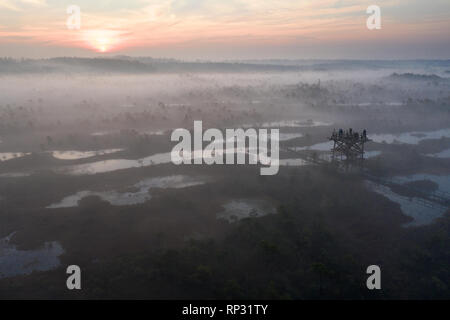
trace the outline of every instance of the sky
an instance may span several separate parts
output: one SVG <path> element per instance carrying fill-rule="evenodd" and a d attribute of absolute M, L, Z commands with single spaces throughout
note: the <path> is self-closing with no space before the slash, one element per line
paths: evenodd
<path fill-rule="evenodd" d="M 84 57 L 121 55 L 163 57 L 190 60 L 200 59 L 215 60 L 246 59 L 450 59 L 450 0 L 229 0 L 23 0 L 0 0 L 0 56 L 18 58 L 41 58 L 61 56 L 79 56 Z M 371 5 L 379 5 L 381 13 L 381 29 L 368 30 L 366 22 L 370 15 L 365 10 Z M 80 28 L 69 28 L 67 22 L 74 26 L 73 11 L 67 12 L 70 5 L 78 6 L 80 10 Z"/>

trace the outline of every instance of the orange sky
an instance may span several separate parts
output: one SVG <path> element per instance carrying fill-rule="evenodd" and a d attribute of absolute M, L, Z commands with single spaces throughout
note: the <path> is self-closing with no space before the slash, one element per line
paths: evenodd
<path fill-rule="evenodd" d="M 124 1 L 102 0 L 93 1 L 35 0 L 0 0 L 0 56 L 27 57 L 41 57 L 67 55 L 80 55 L 119 54 L 161 56 L 191 59 L 198 58 L 218 59 L 241 58 L 449 58 L 450 48 L 450 1 L 434 0 L 432 6 L 425 0 L 385 0 L 372 2 L 356 0 L 343 1 L 335 0 L 167 0 L 132 0 Z M 382 30 L 368 30 L 366 26 L 367 6 L 377 4 L 381 8 Z M 71 30 L 67 28 L 67 7 L 75 2 L 81 8 L 81 22 L 80 29 Z"/>

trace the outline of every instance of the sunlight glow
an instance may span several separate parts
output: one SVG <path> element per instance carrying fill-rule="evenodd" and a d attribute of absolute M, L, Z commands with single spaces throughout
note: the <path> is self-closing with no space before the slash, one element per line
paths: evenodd
<path fill-rule="evenodd" d="M 109 52 L 115 49 L 120 42 L 118 33 L 114 31 L 108 30 L 89 30 L 84 33 L 84 41 L 90 49 L 95 51 L 104 53 Z"/>

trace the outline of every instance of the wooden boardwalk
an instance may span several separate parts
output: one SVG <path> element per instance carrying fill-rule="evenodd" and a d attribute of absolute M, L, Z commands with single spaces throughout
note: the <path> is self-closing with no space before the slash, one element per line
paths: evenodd
<path fill-rule="evenodd" d="M 407 197 L 414 198 L 418 204 L 431 208 L 440 207 L 450 209 L 450 193 L 439 190 L 427 192 L 425 190 L 406 185 L 404 182 L 397 178 L 391 177 L 383 177 L 375 176 L 361 169 L 360 173 L 364 178 L 379 185 L 383 185 L 389 187 L 396 187 L 406 191 L 413 196 L 404 196 Z M 293 153 L 300 155 L 302 159 L 308 162 L 319 165 L 332 163 L 319 157 L 313 157 L 301 152 L 295 150 L 291 148 L 283 148 L 279 150 Z"/>

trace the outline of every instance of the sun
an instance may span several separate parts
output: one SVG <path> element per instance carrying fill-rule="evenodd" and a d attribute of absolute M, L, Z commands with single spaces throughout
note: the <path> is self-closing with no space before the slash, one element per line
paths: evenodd
<path fill-rule="evenodd" d="M 108 46 L 111 42 L 110 38 L 102 37 L 97 39 L 96 40 L 97 44 L 97 48 L 98 48 L 100 52 L 107 52 L 109 48 L 109 46 Z"/>
<path fill-rule="evenodd" d="M 113 50 L 118 45 L 119 41 L 119 36 L 116 31 L 106 30 L 90 30 L 85 32 L 84 40 L 91 49 L 97 52 L 106 53 Z"/>

